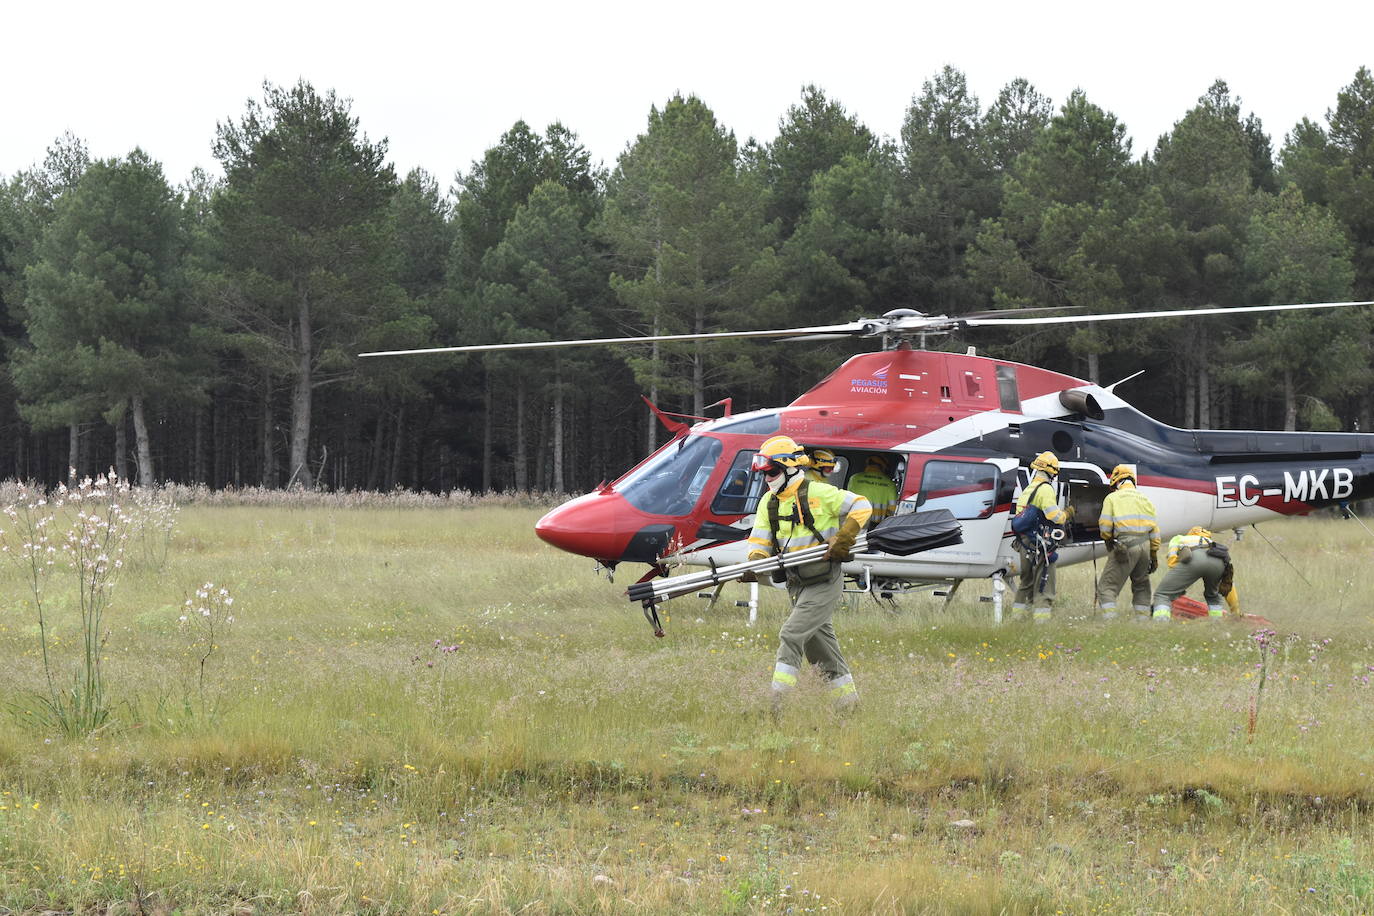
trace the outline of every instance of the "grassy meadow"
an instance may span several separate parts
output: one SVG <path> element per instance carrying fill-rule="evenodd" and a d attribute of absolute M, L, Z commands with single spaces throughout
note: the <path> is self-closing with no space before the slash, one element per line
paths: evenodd
<path fill-rule="evenodd" d="M 70 740 L 34 723 L 33 704 L 43 685 L 37 623 L 16 567 L 0 568 L 0 914 L 398 913 L 1317 913 L 1374 911 L 1374 603 L 1367 597 L 1374 536 L 1357 522 L 1305 518 L 1268 524 L 1233 548 L 1245 610 L 1269 617 L 1277 631 L 1265 661 L 1249 626 L 1223 622 L 1102 622 L 1091 617 L 1092 567 L 1061 570 L 1059 615 L 1053 623 L 992 625 L 987 583 L 969 582 L 949 611 L 928 595 L 909 596 L 895 613 L 866 598 L 836 620 L 863 699 L 848 717 L 832 714 L 820 680 L 808 676 L 775 722 L 766 691 L 786 596 L 769 588 L 757 629 L 737 610 L 686 598 L 668 604 L 667 638 L 659 641 L 621 592 L 642 570 L 626 566 L 612 585 L 587 560 L 552 551 L 532 535 L 539 508 L 479 504 L 452 508 L 191 506 L 182 511 L 166 562 L 133 548 L 105 620 L 104 668 L 112 719 L 92 736 Z M 232 593 L 234 622 L 222 621 L 213 650 L 178 618 L 206 582 Z M 56 620 L 54 661 L 68 671 L 78 635 L 71 587 L 54 574 L 47 600 Z"/>

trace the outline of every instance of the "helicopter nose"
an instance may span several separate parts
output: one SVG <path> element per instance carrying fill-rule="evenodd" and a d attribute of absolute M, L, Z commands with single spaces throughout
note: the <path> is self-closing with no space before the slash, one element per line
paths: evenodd
<path fill-rule="evenodd" d="M 621 559 L 631 532 L 623 529 L 617 522 L 627 507 L 622 496 L 612 491 L 598 491 L 575 498 L 555 508 L 543 516 L 535 525 L 536 535 L 550 545 L 562 550 L 608 562 Z"/>

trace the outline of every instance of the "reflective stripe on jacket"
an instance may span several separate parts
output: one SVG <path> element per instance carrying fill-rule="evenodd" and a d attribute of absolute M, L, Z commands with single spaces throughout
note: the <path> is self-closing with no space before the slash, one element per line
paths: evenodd
<path fill-rule="evenodd" d="M 1131 483 L 1125 481 L 1118 488 L 1107 495 L 1103 502 L 1102 510 L 1098 523 L 1102 539 L 1150 537 L 1151 551 L 1159 550 L 1161 540 L 1156 518 L 1156 511 L 1152 502 Z"/>
<path fill-rule="evenodd" d="M 818 541 L 801 517 L 796 504 L 796 496 L 804 475 L 799 476 L 778 495 L 768 494 L 760 501 L 753 529 L 748 539 L 751 555 L 758 552 L 768 556 L 773 553 L 768 507 L 770 500 L 778 499 L 779 529 L 776 537 L 782 552 L 788 553 L 824 543 L 838 534 L 842 523 L 847 519 L 855 522 L 859 530 L 867 523 L 872 511 L 869 501 L 861 495 L 818 481 L 808 481 L 808 504 L 816 530 L 822 540 Z"/>
<path fill-rule="evenodd" d="M 1168 553 L 1167 564 L 1171 568 L 1177 565 L 1179 551 L 1183 548 L 1195 549 L 1200 548 L 1204 550 L 1214 544 L 1212 539 L 1199 535 L 1185 535 L 1175 535 L 1170 541 Z"/>

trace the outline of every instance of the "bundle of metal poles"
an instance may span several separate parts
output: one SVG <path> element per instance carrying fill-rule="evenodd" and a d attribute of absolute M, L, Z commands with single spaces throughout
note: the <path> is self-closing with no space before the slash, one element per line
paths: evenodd
<path fill-rule="evenodd" d="M 661 602 L 739 579 L 750 571 L 759 577 L 823 559 L 828 549 L 827 544 L 819 544 L 809 548 L 756 560 L 716 567 L 713 561 L 709 568 L 696 573 L 635 583 L 626 592 L 631 601 L 640 602 L 656 636 L 664 635 L 656 607 Z M 859 534 L 851 549 L 854 554 L 864 553 L 871 543 L 875 551 L 902 556 L 962 542 L 961 525 L 948 510 L 939 509 L 886 519 L 871 531 Z"/>
<path fill-rule="evenodd" d="M 723 566 L 713 566 L 699 572 L 638 583 L 630 586 L 627 594 L 631 601 L 655 604 L 728 582 L 737 581 L 747 572 L 752 572 L 761 579 L 777 570 L 782 570 L 823 559 L 828 548 L 824 543 L 813 547 L 785 554 Z M 861 553 L 867 545 L 867 535 L 860 534 L 852 549 L 854 553 Z"/>

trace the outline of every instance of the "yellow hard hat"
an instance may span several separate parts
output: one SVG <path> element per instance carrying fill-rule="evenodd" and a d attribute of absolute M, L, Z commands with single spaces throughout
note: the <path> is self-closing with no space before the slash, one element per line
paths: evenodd
<path fill-rule="evenodd" d="M 1051 475 L 1058 475 L 1059 471 L 1059 462 L 1056 456 L 1052 452 L 1046 451 L 1038 455 L 1033 461 L 1030 468 L 1035 471 L 1043 471 Z"/>
<path fill-rule="evenodd" d="M 1209 530 L 1201 526 L 1194 526 L 1188 530 L 1187 534 L 1205 537 L 1210 539 L 1213 535 Z"/>
<path fill-rule="evenodd" d="M 803 450 L 791 437 L 779 435 L 772 437 L 764 442 L 752 461 L 752 470 L 763 471 L 775 466 L 786 468 L 799 467 L 809 464 L 809 460 Z"/>
<path fill-rule="evenodd" d="M 891 466 L 891 462 L 889 456 L 878 454 L 871 454 L 867 457 L 866 464 L 866 470 L 875 469 L 885 474 L 889 472 Z"/>
<path fill-rule="evenodd" d="M 827 474 L 836 467 L 837 461 L 835 454 L 830 449 L 824 448 L 815 448 L 811 450 L 810 458 L 810 462 L 812 466 L 816 468 L 823 474 Z"/>
<path fill-rule="evenodd" d="M 1112 487 L 1117 487 L 1122 481 L 1129 480 L 1134 483 L 1137 479 L 1134 470 L 1129 466 L 1123 464 L 1119 464 L 1112 469 L 1109 482 Z"/>

